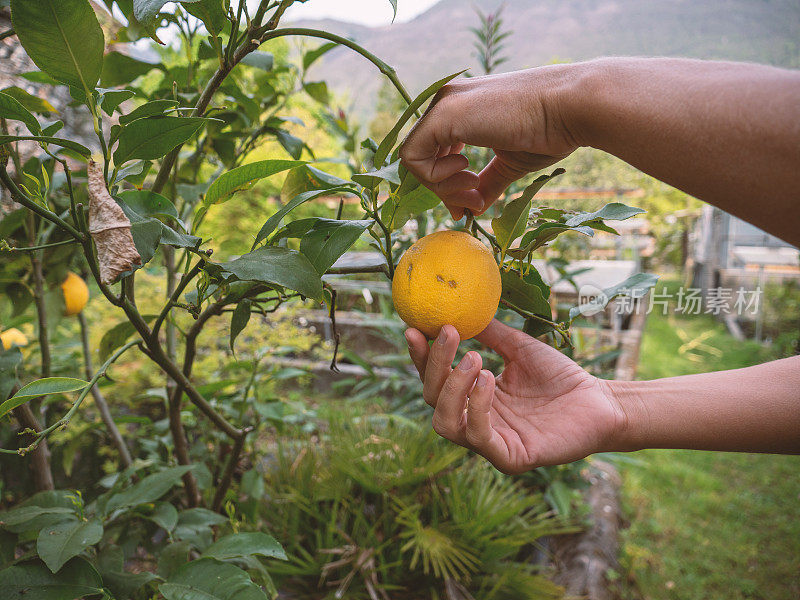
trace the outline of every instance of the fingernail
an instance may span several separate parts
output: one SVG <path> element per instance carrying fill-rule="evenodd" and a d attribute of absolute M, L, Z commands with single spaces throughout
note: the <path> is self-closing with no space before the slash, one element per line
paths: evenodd
<path fill-rule="evenodd" d="M 438 337 L 437 340 L 440 345 L 444 345 L 446 342 L 448 337 L 445 328 L 442 328 Z"/>
<path fill-rule="evenodd" d="M 411 340 L 409 336 L 409 332 L 407 330 L 404 332 L 404 336 L 409 347 L 411 346 Z"/>
<path fill-rule="evenodd" d="M 458 368 L 463 371 L 467 371 L 471 369 L 473 365 L 473 359 L 468 352 L 462 359 L 459 364 Z"/>
<path fill-rule="evenodd" d="M 486 385 L 488 378 L 485 372 L 481 371 L 478 376 L 475 385 L 476 388 L 482 388 Z"/>

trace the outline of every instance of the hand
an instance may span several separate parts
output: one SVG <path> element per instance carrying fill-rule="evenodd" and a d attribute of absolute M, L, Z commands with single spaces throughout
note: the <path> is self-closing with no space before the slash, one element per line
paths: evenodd
<path fill-rule="evenodd" d="M 427 111 L 410 132 L 399 153 L 405 167 L 440 197 L 455 219 L 461 218 L 467 208 L 480 215 L 502 194 L 509 184 L 530 172 L 542 169 L 568 156 L 578 145 L 568 127 L 565 117 L 573 84 L 582 65 L 553 65 L 519 72 L 482 77 L 460 79 L 445 86 L 438 92 Z M 461 152 L 466 144 L 491 148 L 496 155 L 479 175 L 468 171 L 469 161 Z"/>
<path fill-rule="evenodd" d="M 410 354 L 424 384 L 424 400 L 434 408 L 433 427 L 438 434 L 485 457 L 499 470 L 508 474 L 518 474 L 540 466 L 571 462 L 595 452 L 611 449 L 614 437 L 624 429 L 625 417 L 605 381 L 591 375 L 557 350 L 515 329 L 494 320 L 476 339 L 493 349 L 504 358 L 504 372 L 496 377 L 489 371 L 481 370 L 482 360 L 478 352 L 468 352 L 456 368 L 451 368 L 460 340 L 455 327 L 446 325 L 430 347 L 423 334 L 414 328 L 406 331 Z"/>

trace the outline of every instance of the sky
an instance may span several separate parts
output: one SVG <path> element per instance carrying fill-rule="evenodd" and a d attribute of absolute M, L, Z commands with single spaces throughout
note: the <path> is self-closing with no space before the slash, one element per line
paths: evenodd
<path fill-rule="evenodd" d="M 287 20 L 315 18 L 332 18 L 371 26 L 391 24 L 393 12 L 390 0 L 310 0 L 305 3 L 295 3 L 286 13 Z M 435 4 L 439 0 L 397 0 L 398 8 L 396 22 L 409 21 Z"/>

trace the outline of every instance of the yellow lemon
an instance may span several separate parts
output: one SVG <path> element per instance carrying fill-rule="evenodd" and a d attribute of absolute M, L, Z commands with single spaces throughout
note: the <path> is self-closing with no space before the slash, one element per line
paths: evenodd
<path fill-rule="evenodd" d="M 89 295 L 89 291 L 87 286 L 83 279 L 70 271 L 61 286 L 65 302 L 65 315 L 69 316 L 80 313 L 88 301 Z"/>
<path fill-rule="evenodd" d="M 496 313 L 501 294 L 501 279 L 499 270 L 491 251 L 481 242 L 467 233 L 447 230 L 436 232 L 420 239 L 406 251 L 399 261 L 392 283 L 392 295 L 395 308 L 400 317 L 410 326 L 418 329 L 430 338 L 436 337 L 444 324 L 454 325 L 462 339 L 468 339 L 480 333 L 489 323 Z"/>
<path fill-rule="evenodd" d="M 0 341 L 4 350 L 8 350 L 14 346 L 25 346 L 28 342 L 27 337 L 19 330 L 15 328 L 11 328 L 0 333 Z"/>

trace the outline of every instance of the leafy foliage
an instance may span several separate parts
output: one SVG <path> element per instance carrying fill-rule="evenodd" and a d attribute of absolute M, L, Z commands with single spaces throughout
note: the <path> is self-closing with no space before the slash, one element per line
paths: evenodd
<path fill-rule="evenodd" d="M 336 294 L 327 277 L 333 272 L 376 273 L 376 264 L 341 267 L 336 263 L 350 248 L 372 246 L 383 256 L 378 268 L 391 279 L 399 252 L 409 243 L 408 220 L 423 221 L 439 199 L 399 164 L 398 145 L 402 132 L 457 72 L 411 97 L 388 65 L 352 41 L 323 31 L 279 27 L 287 2 L 230 3 L 219 0 L 103 0 L 125 23 L 106 37 L 90 0 L 11 0 L 12 19 L 21 45 L 41 71 L 25 75 L 40 86 L 65 87 L 94 138 L 56 137 L 64 122 L 44 122 L 56 109 L 48 102 L 12 88 L 0 92 L 0 182 L 20 207 L 0 221 L 4 250 L 0 291 L 13 300 L 9 326 L 38 327 L 39 347 L 0 352 L 0 417 L 12 415 L 20 430 L 1 425 L 2 454 L 36 456 L 35 480 L 42 489 L 82 482 L 81 491 L 46 489 L 0 514 L 0 580 L 13 582 L 0 596 L 154 598 L 276 598 L 271 572 L 286 586 L 314 595 L 319 578 L 339 591 L 410 597 L 421 589 L 440 596 L 459 586 L 482 598 L 542 597 L 559 593 L 529 562 L 532 539 L 565 530 L 548 512 L 542 497 L 501 476 L 409 421 L 324 424 L 323 447 L 296 452 L 296 437 L 279 450 L 265 488 L 261 450 L 267 433 L 297 425 L 305 437 L 318 426 L 313 409 L 297 410 L 273 393 L 280 383 L 306 374 L 270 364 L 259 351 L 220 367 L 220 377 L 210 377 L 203 366 L 216 340 L 198 337 L 218 317 L 230 312 L 219 353 L 252 345 L 251 328 L 290 301 L 326 306 L 335 332 Z M 549 288 L 532 266 L 532 254 L 565 232 L 612 231 L 603 219 L 625 219 L 640 212 L 617 203 L 586 213 L 533 207 L 535 193 L 562 170 L 540 176 L 501 209 L 489 233 L 470 218 L 463 227 L 490 244 L 503 270 L 503 303 L 528 319 L 528 331 L 555 332 L 568 344 L 566 325 L 551 320 Z M 341 46 L 354 50 L 384 73 L 405 105 L 380 141 L 364 139 L 321 80 L 309 80 L 308 71 L 324 54 Z M 140 260 L 111 284 L 100 278 L 99 236 L 127 226 Z M 69 271 L 91 280 L 93 317 L 63 322 L 64 298 L 60 286 Z M 129 56 L 124 45 L 159 33 L 167 25 L 178 38 L 152 62 Z M 300 32 L 327 40 L 292 63 L 278 38 Z M 93 200 L 104 186 L 120 210 L 112 226 L 98 228 Z M 315 138 L 324 130 L 342 152 L 323 171 Z M 248 249 L 232 251 L 217 240 L 231 230 L 245 236 Z M 132 392 L 124 410 L 113 412 L 105 395 L 122 404 L 117 388 Z M 112 380 L 111 367 L 130 349 L 125 375 Z M 281 205 L 269 215 L 260 191 L 280 195 Z M 91 326 L 101 322 L 97 369 Z M 408 381 L 389 380 L 379 391 L 398 391 Z M 54 479 L 49 447 L 62 468 Z M 315 132 L 304 126 L 309 116 L 321 125 Z M 81 336 L 51 343 L 67 331 Z M 235 219 L 244 204 L 247 219 Z M 354 393 L 375 392 L 363 384 Z M 87 170 L 89 157 L 100 166 Z"/>

